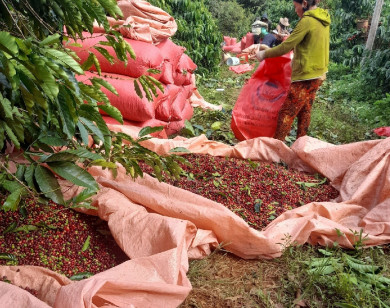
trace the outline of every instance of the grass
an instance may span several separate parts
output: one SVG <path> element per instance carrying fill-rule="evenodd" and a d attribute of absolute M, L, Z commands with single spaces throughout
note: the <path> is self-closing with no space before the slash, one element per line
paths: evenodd
<path fill-rule="evenodd" d="M 243 260 L 223 250 L 218 250 L 205 259 L 191 261 L 188 276 L 194 288 L 180 308 L 196 307 L 200 308 L 213 307 L 349 307 L 389 307 L 389 284 L 384 285 L 385 289 L 381 289 L 373 284 L 362 284 L 362 275 L 345 265 L 331 274 L 325 274 L 321 267 L 314 271 L 309 271 L 311 263 L 318 258 L 325 258 L 319 251 L 319 247 L 305 245 L 287 248 L 281 257 L 273 260 Z M 389 275 L 390 261 L 387 255 L 390 251 L 389 246 L 347 251 L 338 248 L 325 250 L 335 259 L 345 254 L 350 255 L 372 267 L 380 266 L 382 269 L 378 274 L 372 273 L 377 281 Z"/>
<path fill-rule="evenodd" d="M 362 249 L 363 240 L 361 238 L 354 250 L 344 250 L 335 245 L 333 249 L 308 245 L 298 246 L 286 246 L 282 257 L 272 260 L 244 260 L 233 255 L 222 249 L 218 249 L 205 259 L 191 261 L 188 276 L 194 288 L 180 308 L 195 307 L 199 308 L 218 307 L 343 307 L 349 308 L 360 307 L 390 307 L 389 294 L 390 259 L 388 255 L 390 251 L 390 245 Z M 328 76 L 317 95 L 312 111 L 312 119 L 309 135 L 334 144 L 342 144 L 379 138 L 372 133 L 372 129 L 376 128 L 375 115 L 370 114 L 372 103 L 381 98 L 379 93 L 361 85 L 353 73 L 347 67 L 331 64 Z M 195 133 L 206 133 L 212 122 L 219 121 L 225 122 L 220 130 L 209 131 L 208 138 L 232 144 L 238 142 L 233 138 L 225 138 L 230 131 L 231 112 L 245 81 L 250 78 L 251 74 L 237 75 L 229 71 L 226 66 L 222 66 L 219 76 L 198 79 L 199 91 L 208 102 L 225 107 L 222 112 L 214 112 L 197 111 L 191 121 L 192 125 L 200 127 Z M 295 126 L 291 132 L 289 145 L 295 140 Z"/>

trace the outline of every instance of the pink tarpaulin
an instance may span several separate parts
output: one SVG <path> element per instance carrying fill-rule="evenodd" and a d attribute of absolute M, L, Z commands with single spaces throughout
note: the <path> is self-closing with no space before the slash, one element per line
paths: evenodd
<path fill-rule="evenodd" d="M 149 176 L 131 180 L 120 167 L 118 178 L 114 178 L 109 171 L 96 167 L 89 170 L 102 188 L 92 204 L 99 209 L 88 213 L 97 215 L 106 220 L 115 239 L 131 260 L 111 269 L 81 281 L 71 282 L 66 278 L 47 270 L 26 266 L 0 266 L 0 275 L 9 277 L 18 285 L 38 289 L 39 301 L 23 290 L 0 282 L 1 301 L 15 307 L 59 307 L 63 308 L 94 307 L 177 307 L 189 293 L 191 286 L 186 276 L 189 258 L 200 258 L 208 254 L 219 243 L 226 243 L 225 249 L 243 258 L 274 258 L 281 255 L 281 243 L 287 234 L 291 236 L 291 242 L 327 245 L 337 242 L 343 247 L 351 248 L 358 239 L 354 232 L 361 230 L 367 235 L 366 245 L 378 245 L 390 242 L 390 138 L 342 145 L 334 145 L 308 137 L 299 138 L 290 149 L 280 141 L 264 137 L 248 140 L 232 146 L 207 140 L 203 135 L 192 139 L 178 138 L 172 140 L 152 139 L 146 141 L 143 145 L 163 155 L 176 147 L 184 147 L 193 152 L 263 161 L 286 162 L 290 167 L 302 170 L 321 173 L 329 178 L 334 186 L 340 191 L 340 197 L 332 202 L 314 202 L 284 213 L 261 232 L 252 229 L 245 221 L 222 205 L 190 192 L 162 183 Z M 123 131 L 134 135 L 134 130 L 121 127 Z M 68 197 L 75 193 L 75 189 L 67 190 Z"/>
<path fill-rule="evenodd" d="M 238 74 L 242 74 L 253 70 L 254 69 L 254 65 L 246 63 L 247 64 L 242 64 L 235 66 L 230 66 L 229 69 L 230 70 Z"/>
<path fill-rule="evenodd" d="M 111 26 L 119 25 L 119 30 L 122 34 L 124 36 L 128 38 L 145 42 L 156 44 L 174 35 L 177 30 L 177 24 L 173 17 L 161 9 L 152 5 L 146 1 L 140 0 L 122 0 L 116 1 L 123 14 L 123 19 L 117 20 L 109 17 L 108 20 Z M 94 32 L 99 33 L 104 32 L 104 28 L 94 24 Z"/>

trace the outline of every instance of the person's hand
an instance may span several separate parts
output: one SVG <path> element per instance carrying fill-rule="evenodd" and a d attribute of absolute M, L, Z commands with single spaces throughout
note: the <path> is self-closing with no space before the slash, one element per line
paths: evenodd
<path fill-rule="evenodd" d="M 259 61 L 260 62 L 264 60 L 265 58 L 265 50 L 261 50 L 256 53 L 256 57 Z"/>

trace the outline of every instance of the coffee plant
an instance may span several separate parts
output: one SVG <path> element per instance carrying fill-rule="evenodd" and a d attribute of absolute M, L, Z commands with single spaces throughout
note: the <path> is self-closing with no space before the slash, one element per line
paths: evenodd
<path fill-rule="evenodd" d="M 99 78 L 92 78 L 90 86 L 76 80 L 75 75 L 81 75 L 93 65 L 99 67 L 96 57 L 90 56 L 86 62 L 80 65 L 75 54 L 63 47 L 63 42 L 70 38 L 82 37 L 82 31 L 93 32 L 93 20 L 105 28 L 107 42 L 101 42 L 102 47 L 96 47 L 110 62 L 112 60 L 103 46 L 108 45 L 113 47 L 119 60 L 127 62 L 128 57 L 136 58 L 132 48 L 119 33 L 110 29 L 106 19 L 107 15 L 117 18 L 122 15 L 115 0 L 56 1 L 38 0 L 34 1 L 0 1 L 0 147 L 1 151 L 0 164 L 0 187 L 9 192 L 8 197 L 1 208 L 6 211 L 17 209 L 21 198 L 28 194 L 51 199 L 60 204 L 65 204 L 56 175 L 86 189 L 75 202 L 85 202 L 98 190 L 98 185 L 85 168 L 96 165 L 115 170 L 116 162 L 129 163 L 126 169 L 133 177 L 143 174 L 137 166 L 137 161 L 144 154 L 152 164 L 164 169 L 177 170 L 177 164 L 167 159 L 159 159 L 139 144 L 152 129 L 144 129 L 137 140 L 110 132 L 98 109 L 122 123 L 121 113 L 111 105 L 106 95 L 100 90 L 102 86 L 116 94 L 116 90 L 107 82 Z M 142 75 L 137 81 L 140 96 L 143 92 L 148 97 L 155 92 L 155 88 L 162 86 L 156 81 Z M 113 151 L 123 139 L 127 140 L 128 147 L 132 148 L 133 156 L 127 151 Z M 14 148 L 19 151 L 18 157 L 6 155 Z M 16 173 L 12 174 L 11 169 L 15 162 L 17 167 Z M 22 157 L 25 163 L 19 163 Z"/>
<path fill-rule="evenodd" d="M 217 71 L 221 58 L 221 50 L 220 46 L 223 40 L 222 35 L 218 29 L 216 22 L 204 2 L 200 0 L 193 1 L 187 0 L 151 0 L 150 3 L 170 13 L 175 19 L 179 29 L 172 39 L 187 49 L 187 53 L 198 66 L 198 72 L 210 72 Z"/>
<path fill-rule="evenodd" d="M 216 0 L 209 0 L 208 5 L 209 9 L 216 21 L 218 25 L 220 31 L 223 35 L 237 38 L 239 41 L 247 32 L 251 31 L 251 25 L 254 20 L 254 15 L 249 10 L 244 8 L 235 0 L 228 1 Z"/>

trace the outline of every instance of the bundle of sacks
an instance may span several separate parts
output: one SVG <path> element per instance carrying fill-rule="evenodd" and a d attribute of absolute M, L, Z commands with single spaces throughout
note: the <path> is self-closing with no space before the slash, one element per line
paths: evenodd
<path fill-rule="evenodd" d="M 78 80 L 88 84 L 91 77 L 103 78 L 115 87 L 119 95 L 118 96 L 103 88 L 103 92 L 107 95 L 112 105 L 121 111 L 126 125 L 132 125 L 140 127 L 151 126 L 163 126 L 164 130 L 158 134 L 158 137 L 164 138 L 179 131 L 184 126 L 184 122 L 193 116 L 193 108 L 191 104 L 192 99 L 199 104 L 199 94 L 196 90 L 194 74 L 197 66 L 184 52 L 185 48 L 177 45 L 169 39 L 176 32 L 177 26 L 173 18 L 165 12 L 141 0 L 117 1 L 125 19 L 117 21 L 108 17 L 110 25 L 120 25 L 117 28 L 132 47 L 136 55 L 136 59 L 128 58 L 128 64 L 117 60 L 112 64 L 93 47 L 106 40 L 104 33 L 104 29 L 95 25 L 93 36 L 86 32 L 83 40 L 77 40 L 76 44 L 70 44 L 66 46 L 74 51 L 80 59 L 80 63 L 86 61 L 91 52 L 95 54 L 101 66 L 102 76 L 99 76 L 94 65 L 86 75 L 78 76 Z M 148 101 L 145 96 L 141 99 L 135 91 L 134 80 L 142 75 L 150 75 L 161 82 L 164 88 L 164 92 L 158 91 L 158 95 L 152 101 Z M 116 58 L 114 48 L 107 46 L 100 46 L 105 48 L 112 57 Z M 119 124 L 113 119 L 104 115 L 105 121 L 110 124 Z M 159 70 L 150 74 L 149 69 Z"/>
<path fill-rule="evenodd" d="M 253 33 L 249 32 L 244 36 L 243 36 L 241 40 L 238 43 L 236 38 L 233 38 L 228 36 L 224 36 L 224 45 L 222 48 L 224 52 L 228 52 L 235 53 L 235 54 L 244 52 L 245 49 L 253 45 L 254 43 L 254 38 Z"/>

